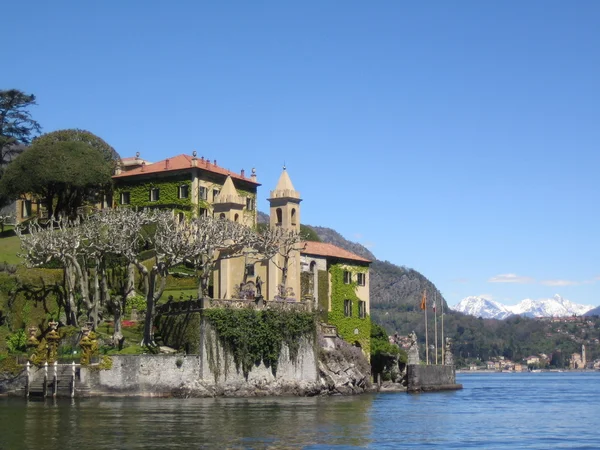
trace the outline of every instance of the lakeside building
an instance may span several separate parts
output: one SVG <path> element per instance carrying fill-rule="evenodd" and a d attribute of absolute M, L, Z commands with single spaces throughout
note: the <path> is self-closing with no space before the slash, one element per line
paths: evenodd
<path fill-rule="evenodd" d="M 370 335 L 369 260 L 331 244 L 305 241 L 290 253 L 287 268 L 286 293 L 281 293 L 283 255 L 277 255 L 269 261 L 254 260 L 247 256 L 220 260 L 213 276 L 212 297 L 216 299 L 239 298 L 240 292 L 259 292 L 265 300 L 308 301 L 319 311 L 321 321 L 337 328 L 337 333 L 348 342 L 362 348 L 365 353 L 370 354 Z M 180 222 L 195 217 L 209 216 L 234 221 L 253 228 L 257 227 L 256 199 L 259 185 L 254 168 L 248 178 L 243 171 L 234 173 L 217 165 L 217 161 L 197 157 L 195 151 L 191 156 L 183 154 L 154 163 L 141 159 L 138 152 L 135 158 L 123 158 L 113 177 L 115 185 L 113 207 L 158 208 L 172 210 Z M 277 184 L 270 194 L 269 227 L 300 233 L 301 195 L 294 187 L 285 166 Z"/>

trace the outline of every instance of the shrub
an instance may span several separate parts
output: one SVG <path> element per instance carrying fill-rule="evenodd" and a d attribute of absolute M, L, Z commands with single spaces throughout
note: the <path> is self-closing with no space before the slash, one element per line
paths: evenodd
<path fill-rule="evenodd" d="M 8 349 L 10 353 L 17 353 L 24 352 L 26 349 L 27 339 L 26 334 L 24 329 L 20 329 L 8 336 L 6 344 Z"/>
<path fill-rule="evenodd" d="M 131 297 L 126 300 L 125 314 L 130 315 L 133 308 L 134 308 L 138 311 L 145 311 L 147 306 L 146 302 L 146 298 L 141 295 L 137 294 Z"/>

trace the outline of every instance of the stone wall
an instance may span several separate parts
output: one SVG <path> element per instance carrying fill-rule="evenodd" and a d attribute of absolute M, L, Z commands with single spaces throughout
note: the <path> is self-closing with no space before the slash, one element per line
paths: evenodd
<path fill-rule="evenodd" d="M 456 384 L 455 367 L 443 365 L 419 365 L 409 364 L 407 367 L 407 392 L 412 392 L 433 391 L 461 389 L 463 385 Z"/>
<path fill-rule="evenodd" d="M 81 384 L 90 387 L 90 395 L 103 395 L 108 394 L 146 396 L 194 396 L 205 397 L 220 396 L 307 395 L 319 393 L 320 389 L 314 343 L 311 339 L 302 338 L 297 356 L 294 360 L 290 359 L 288 347 L 284 345 L 281 352 L 276 373 L 262 363 L 253 367 L 246 380 L 241 370 L 237 370 L 232 355 L 223 348 L 214 330 L 207 321 L 203 321 L 200 339 L 200 352 L 196 355 L 116 355 L 112 357 L 113 367 L 109 370 L 93 370 L 81 368 Z"/>

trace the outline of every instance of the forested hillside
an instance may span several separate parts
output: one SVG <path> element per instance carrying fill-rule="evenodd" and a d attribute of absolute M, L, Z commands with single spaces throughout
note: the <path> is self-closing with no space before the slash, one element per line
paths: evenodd
<path fill-rule="evenodd" d="M 554 323 L 517 316 L 506 320 L 482 319 L 449 310 L 444 299 L 444 335 L 453 339 L 457 364 L 462 365 L 468 362 L 480 362 L 499 356 L 518 361 L 532 354 L 546 353 L 555 367 L 565 367 L 572 352 L 579 352 L 582 344 L 586 344 L 589 359 L 600 357 L 600 345 L 596 342 L 600 337 L 600 321 L 597 317 L 575 323 Z M 422 291 L 426 289 L 430 308 L 434 296 L 443 298 L 433 283 L 416 270 L 376 259 L 373 253 L 360 244 L 348 241 L 334 230 L 324 227 L 306 226 L 313 229 L 320 239 L 373 260 L 370 273 L 371 318 L 389 332 L 405 335 L 414 330 L 422 344 L 425 340 L 424 314 L 419 308 Z M 433 341 L 434 319 L 430 309 L 428 320 L 430 345 Z M 441 316 L 438 315 L 438 331 L 441 346 Z M 420 348 L 424 354 L 424 346 Z"/>

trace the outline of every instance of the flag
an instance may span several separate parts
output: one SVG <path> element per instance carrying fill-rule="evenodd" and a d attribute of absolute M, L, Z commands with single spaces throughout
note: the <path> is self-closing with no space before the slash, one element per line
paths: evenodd
<path fill-rule="evenodd" d="M 436 303 L 434 300 L 432 307 L 434 314 L 436 311 Z"/>
<path fill-rule="evenodd" d="M 424 290 L 420 306 L 421 311 L 426 309 L 426 291 Z"/>

